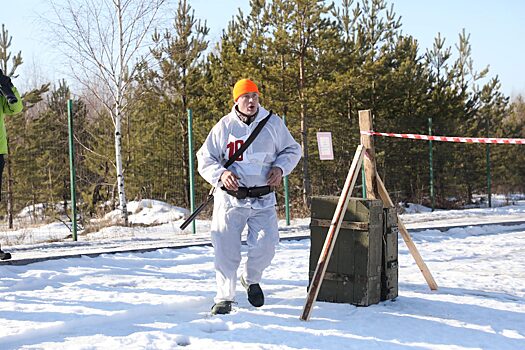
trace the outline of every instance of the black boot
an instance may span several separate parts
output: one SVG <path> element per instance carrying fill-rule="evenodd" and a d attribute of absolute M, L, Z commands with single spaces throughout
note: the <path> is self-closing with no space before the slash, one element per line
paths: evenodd
<path fill-rule="evenodd" d="M 221 301 L 215 304 L 214 304 L 211 310 L 211 314 L 213 315 L 220 314 L 228 314 L 231 312 L 232 306 L 232 301 Z"/>
<path fill-rule="evenodd" d="M 264 305 L 264 295 L 262 290 L 259 284 L 253 284 L 247 285 L 249 284 L 245 281 L 243 276 L 241 274 L 241 283 L 246 290 L 247 290 L 248 300 L 250 304 L 256 307 L 260 307 Z"/>
<path fill-rule="evenodd" d="M 0 260 L 6 260 L 11 259 L 11 254 L 9 252 L 5 252 L 0 249 Z"/>

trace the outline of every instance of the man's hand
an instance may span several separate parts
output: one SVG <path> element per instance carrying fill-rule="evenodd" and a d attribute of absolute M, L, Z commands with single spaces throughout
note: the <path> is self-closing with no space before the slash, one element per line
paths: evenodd
<path fill-rule="evenodd" d="M 267 180 L 268 178 L 267 184 L 270 186 L 279 186 L 281 182 L 283 173 L 281 168 L 277 167 L 272 167 L 268 173 Z"/>
<path fill-rule="evenodd" d="M 238 182 L 239 177 L 234 173 L 232 171 L 226 170 L 221 175 L 220 179 L 225 188 L 229 190 L 236 191 L 238 190 L 239 183 Z"/>

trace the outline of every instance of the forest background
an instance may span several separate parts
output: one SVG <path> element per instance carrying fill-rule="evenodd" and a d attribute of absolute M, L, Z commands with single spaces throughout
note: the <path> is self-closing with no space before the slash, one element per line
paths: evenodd
<path fill-rule="evenodd" d="M 410 33 L 405 33 L 399 15 L 394 12 L 392 4 L 382 0 L 343 1 L 338 6 L 326 1 L 298 0 L 250 1 L 250 10 L 233 17 L 217 43 L 210 42 L 206 21 L 196 18 L 189 1 L 181 0 L 167 30 L 155 27 L 157 16 L 166 0 L 91 1 L 81 0 L 58 2 L 51 0 L 55 14 L 48 19 L 49 29 L 71 62 L 72 80 L 48 83 L 23 93 L 25 109 L 22 115 L 7 118 L 10 151 L 2 191 L 8 196 L 1 209 L 11 223 L 13 214 L 24 207 L 44 203 L 51 218 L 59 208 L 66 208 L 70 199 L 67 100 L 73 99 L 76 177 L 80 216 L 87 219 L 119 206 L 126 213 L 126 200 L 145 198 L 158 199 L 185 208 L 190 206 L 189 160 L 188 141 L 188 108 L 193 114 L 193 142 L 197 150 L 211 128 L 232 106 L 231 89 L 238 79 L 248 77 L 257 82 L 261 91 L 261 104 L 285 119 L 292 133 L 303 149 L 303 159 L 289 179 L 292 208 L 296 215 L 307 215 L 311 195 L 339 195 L 359 140 L 358 110 L 372 109 L 375 131 L 455 136 L 525 138 L 525 101 L 520 94 L 512 100 L 502 92 L 499 77 L 487 69 L 475 71 L 468 32 L 458 33 L 458 42 L 451 48 L 439 34 L 430 48 L 422 48 Z M 433 179 L 437 208 L 449 208 L 471 203 L 475 194 L 487 194 L 487 145 L 433 142 Z M 407 201 L 429 205 L 430 196 L 429 142 L 376 137 L 378 170 L 395 202 Z M 491 190 L 498 193 L 524 192 L 525 154 L 522 145 L 499 145 L 490 147 Z M 21 53 L 11 52 L 12 37 L 3 25 L 0 40 L 0 68 L 15 78 L 23 61 Z M 319 130 L 332 132 L 335 160 L 319 161 L 316 134 Z M 195 182 L 198 203 L 206 197 L 209 186 L 197 175 Z M 283 210 L 282 187 L 278 192 L 279 209 Z"/>

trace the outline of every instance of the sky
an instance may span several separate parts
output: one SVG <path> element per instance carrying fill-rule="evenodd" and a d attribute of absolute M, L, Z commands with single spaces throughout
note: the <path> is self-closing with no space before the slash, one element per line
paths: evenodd
<path fill-rule="evenodd" d="M 499 76 L 502 83 L 502 91 L 507 95 L 525 94 L 525 39 L 525 0 L 447 0 L 435 1 L 393 0 L 394 10 L 402 19 L 404 33 L 414 36 L 419 41 L 421 48 L 430 48 L 438 32 L 446 39 L 446 44 L 453 47 L 458 41 L 458 35 L 464 28 L 470 36 L 475 69 L 479 71 L 489 65 L 489 77 Z M 59 73 L 60 59 L 59 54 L 47 42 L 40 17 L 45 16 L 46 0 L 17 0 L 15 1 L 2 1 L 0 16 L 0 23 L 5 23 L 13 38 L 13 51 L 22 51 L 25 62 L 20 78 L 25 84 L 44 79 L 56 81 L 65 77 Z M 223 0 L 219 1 L 199 0 L 189 0 L 197 18 L 206 19 L 211 30 L 209 39 L 213 42 L 218 40 L 222 29 L 226 28 L 228 22 L 240 7 L 246 11 L 249 7 L 249 0 Z M 172 7 L 177 3 L 172 1 Z"/>
<path fill-rule="evenodd" d="M 160 239 L 181 243 L 188 239 L 209 244 L 175 249 L 160 249 L 141 253 L 133 252 L 48 260 L 25 265 L 0 265 L 0 348 L 4 350 L 19 349 L 151 349 L 222 349 L 226 350 L 269 349 L 297 349 L 466 350 L 480 349 L 508 350 L 525 349 L 525 224 L 501 225 L 495 223 L 507 220 L 525 221 L 525 201 L 522 195 L 515 205 L 503 207 L 429 212 L 428 208 L 413 205 L 401 216 L 438 286 L 437 291 L 431 291 L 403 241 L 399 237 L 399 289 L 397 298 L 364 307 L 343 303 L 315 302 L 309 322 L 299 320 L 305 303 L 308 280 L 310 239 L 281 240 L 271 266 L 265 271 L 261 285 L 265 293 L 266 304 L 260 308 L 251 307 L 242 286 L 238 282 L 236 301 L 231 314 L 210 316 L 215 290 L 213 254 L 208 235 L 205 241 L 198 241 L 209 229 L 210 221 L 198 219 L 199 235 L 181 233 L 176 229 L 182 221 L 179 215 L 187 211 L 156 201 L 130 202 L 131 220 L 136 223 L 165 223 L 156 226 L 124 228 L 110 225 L 102 230 L 82 235 L 77 243 L 55 235 L 61 231 L 48 225 L 10 231 L 11 244 L 6 245 L 4 232 L 0 234 L 3 249 L 11 251 L 13 258 L 35 256 L 42 252 L 55 257 L 67 251 L 86 252 L 101 246 L 130 249 Z M 279 227 L 281 236 L 298 237 L 309 235 L 309 219 L 295 219 L 288 228 L 281 220 Z M 448 229 L 436 228 L 451 222 L 464 226 Z M 472 226 L 473 222 L 490 223 L 483 226 Z M 505 203 L 500 195 L 493 203 Z M 245 244 L 241 250 L 244 257 L 247 252 Z"/>

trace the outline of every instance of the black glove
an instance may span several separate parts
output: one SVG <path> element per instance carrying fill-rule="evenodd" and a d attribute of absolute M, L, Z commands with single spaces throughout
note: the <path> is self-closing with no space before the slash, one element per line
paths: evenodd
<path fill-rule="evenodd" d="M 17 102 L 18 101 L 17 97 L 13 93 L 12 89 L 14 86 L 11 81 L 10 77 L 6 76 L 0 68 L 0 93 L 5 96 L 9 104 L 13 104 Z"/>

